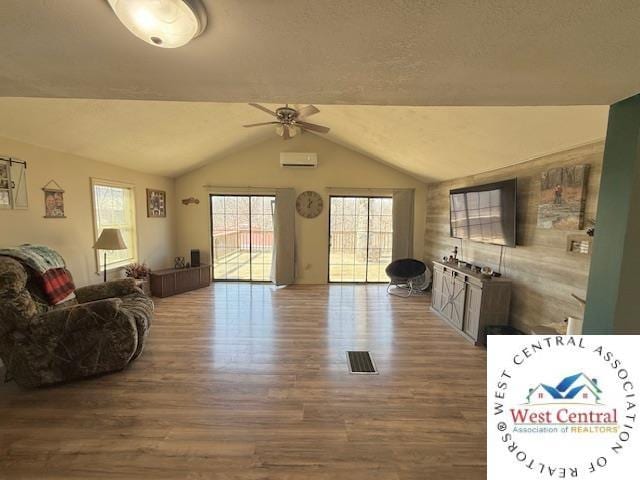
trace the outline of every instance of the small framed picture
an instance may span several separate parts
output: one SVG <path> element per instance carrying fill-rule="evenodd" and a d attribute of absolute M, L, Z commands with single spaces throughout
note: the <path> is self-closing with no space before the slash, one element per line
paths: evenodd
<path fill-rule="evenodd" d="M 9 171 L 9 166 L 8 164 L 3 162 L 4 163 L 0 163 L 0 189 L 7 190 L 10 188 Z"/>
<path fill-rule="evenodd" d="M 146 189 L 147 197 L 147 217 L 166 217 L 166 192 L 160 190 Z"/>
<path fill-rule="evenodd" d="M 0 208 L 5 209 L 11 208 L 11 195 L 9 173 L 9 164 L 2 162 L 0 165 Z"/>
<path fill-rule="evenodd" d="M 0 209 L 7 209 L 11 208 L 10 190 L 6 190 L 0 189 Z"/>
<path fill-rule="evenodd" d="M 45 214 L 45 218 L 65 218 L 64 205 L 64 196 L 63 198 L 64 191 L 60 190 L 45 189 L 44 192 Z"/>

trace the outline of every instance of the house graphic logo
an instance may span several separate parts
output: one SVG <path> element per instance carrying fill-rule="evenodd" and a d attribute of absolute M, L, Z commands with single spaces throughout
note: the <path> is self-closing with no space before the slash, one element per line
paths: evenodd
<path fill-rule="evenodd" d="M 547 384 L 541 383 L 534 388 L 530 388 L 526 400 L 528 405 L 568 404 L 600 405 L 601 401 L 602 391 L 598 385 L 597 379 L 590 377 L 583 373 L 577 373 L 564 378 L 555 386 L 551 386 Z"/>

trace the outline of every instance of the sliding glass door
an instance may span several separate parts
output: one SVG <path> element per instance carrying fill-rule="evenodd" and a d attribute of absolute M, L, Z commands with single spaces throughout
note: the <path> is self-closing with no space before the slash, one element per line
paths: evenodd
<path fill-rule="evenodd" d="M 250 281 L 270 281 L 273 246 L 273 210 L 275 202 L 275 196 L 241 195 L 210 195 L 213 273 L 214 280 Z"/>
<path fill-rule="evenodd" d="M 392 218 L 392 197 L 358 197 L 332 196 L 330 199 L 329 282 L 384 282 L 388 281 L 385 271 L 386 266 L 391 262 L 393 229 Z"/>

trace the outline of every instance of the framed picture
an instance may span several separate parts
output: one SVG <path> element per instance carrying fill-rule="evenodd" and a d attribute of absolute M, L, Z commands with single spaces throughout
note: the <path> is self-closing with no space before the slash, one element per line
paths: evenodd
<path fill-rule="evenodd" d="M 45 213 L 44 218 L 66 218 L 64 208 L 64 191 L 53 179 L 42 188 L 44 195 L 44 199 Z M 51 183 L 55 185 L 55 188 L 50 187 Z"/>
<path fill-rule="evenodd" d="M 11 208 L 10 193 L 8 190 L 4 190 L 0 189 L 0 209 L 7 209 Z"/>
<path fill-rule="evenodd" d="M 166 192 L 160 190 L 146 189 L 147 197 L 147 217 L 166 217 Z"/>
<path fill-rule="evenodd" d="M 45 218 L 65 218 L 64 206 L 64 202 L 63 191 L 53 190 L 44 190 L 45 214 Z"/>
<path fill-rule="evenodd" d="M 0 208 L 11 208 L 11 192 L 10 188 L 11 184 L 9 178 L 9 164 L 0 161 Z"/>
<path fill-rule="evenodd" d="M 543 172 L 541 176 L 541 187 L 537 226 L 541 228 L 568 230 L 580 230 L 583 224 L 584 208 L 586 192 L 587 178 L 589 170 L 589 165 L 574 165 L 576 166 L 556 168 Z"/>
<path fill-rule="evenodd" d="M 8 164 L 3 162 L 4 163 L 0 163 L 0 189 L 9 189 L 10 187 L 9 170 L 9 166 Z"/>
<path fill-rule="evenodd" d="M 26 173 L 26 162 L 21 160 L 9 157 L 0 157 L 0 209 L 6 209 L 10 208 L 17 209 L 28 209 L 28 204 Z"/>

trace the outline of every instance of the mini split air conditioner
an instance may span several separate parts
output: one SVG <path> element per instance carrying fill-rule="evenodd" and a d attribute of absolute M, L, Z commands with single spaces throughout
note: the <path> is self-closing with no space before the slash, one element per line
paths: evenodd
<path fill-rule="evenodd" d="M 280 155 L 280 163 L 281 167 L 306 168 L 316 168 L 318 164 L 317 153 L 307 153 L 285 152 L 281 152 Z"/>

